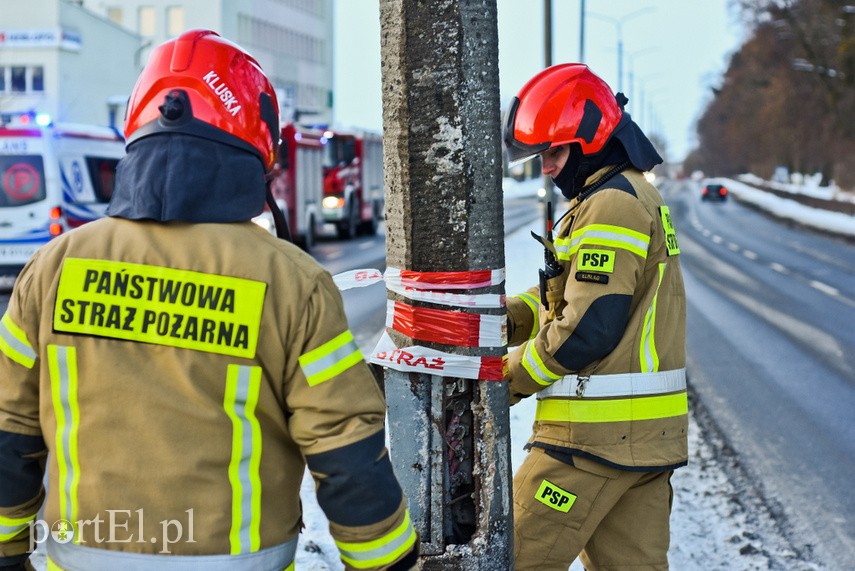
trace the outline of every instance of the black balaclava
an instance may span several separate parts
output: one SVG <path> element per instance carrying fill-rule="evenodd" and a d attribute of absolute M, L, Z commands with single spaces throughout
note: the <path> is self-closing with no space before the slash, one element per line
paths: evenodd
<path fill-rule="evenodd" d="M 570 143 L 570 154 L 564 167 L 553 180 L 555 184 L 566 198 L 573 199 L 582 191 L 586 180 L 598 170 L 604 167 L 628 163 L 640 171 L 649 171 L 656 165 L 662 163 L 662 159 L 651 143 L 628 113 L 624 111 L 622 117 L 605 146 L 598 153 L 587 155 L 582 154 L 581 146 L 577 143 Z M 618 101 L 625 104 L 626 100 L 619 94 Z"/>
<path fill-rule="evenodd" d="M 145 137 L 132 142 L 117 168 L 114 193 L 107 210 L 109 216 L 136 220 L 145 219 L 163 222 L 180 221 L 199 223 L 221 223 L 247 221 L 260 214 L 264 209 L 266 189 L 263 164 L 255 154 L 234 146 L 183 133 L 163 133 Z"/>
<path fill-rule="evenodd" d="M 616 139 L 611 138 L 601 151 L 595 154 L 584 155 L 578 143 L 570 143 L 569 148 L 569 156 L 563 168 L 553 180 L 555 184 L 567 199 L 573 199 L 581 192 L 587 179 L 598 170 L 606 166 L 618 165 L 628 161 L 627 154 L 623 147 Z"/>

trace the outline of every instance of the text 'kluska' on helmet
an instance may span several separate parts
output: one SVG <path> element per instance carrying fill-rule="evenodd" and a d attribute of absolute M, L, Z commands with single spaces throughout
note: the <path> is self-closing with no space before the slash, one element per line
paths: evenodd
<path fill-rule="evenodd" d="M 570 143 L 579 143 L 584 155 L 597 153 L 604 147 L 620 121 L 623 114 L 614 94 L 607 84 L 583 64 L 570 63 L 552 66 L 538 73 L 523 86 L 508 109 L 504 132 L 504 140 L 511 164 L 525 162 L 546 149 Z"/>
<path fill-rule="evenodd" d="M 124 132 L 128 145 L 143 137 L 164 133 L 184 133 L 228 144 L 258 155 L 267 173 L 274 166 L 279 140 L 278 102 L 272 85 L 255 59 L 237 45 L 208 30 L 196 29 L 188 31 L 156 48 L 138 79 L 128 105 Z"/>

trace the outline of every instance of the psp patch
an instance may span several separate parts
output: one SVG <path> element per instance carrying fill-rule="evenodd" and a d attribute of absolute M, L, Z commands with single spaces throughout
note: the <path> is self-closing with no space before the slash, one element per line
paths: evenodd
<path fill-rule="evenodd" d="M 550 508 L 565 513 L 567 513 L 575 502 L 577 496 L 544 479 L 535 495 L 535 499 Z"/>
<path fill-rule="evenodd" d="M 589 249 L 580 249 L 577 254 L 577 270 L 581 272 L 587 271 L 592 272 L 609 273 L 613 273 L 615 262 L 615 252 L 611 250 L 595 249 Z"/>

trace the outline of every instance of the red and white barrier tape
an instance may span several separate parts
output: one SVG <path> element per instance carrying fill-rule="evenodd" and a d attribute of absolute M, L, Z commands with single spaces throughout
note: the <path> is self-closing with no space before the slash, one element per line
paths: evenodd
<path fill-rule="evenodd" d="M 359 269 L 340 273 L 333 276 L 333 280 L 337 287 L 342 291 L 358 287 L 366 287 L 383 281 L 383 273 L 376 269 Z"/>
<path fill-rule="evenodd" d="M 388 334 L 384 332 L 369 359 L 370 362 L 399 371 L 420 373 L 448 377 L 473 379 L 477 380 L 500 381 L 504 378 L 505 357 L 497 356 L 485 356 L 479 357 L 453 354 L 415 345 L 398 349 Z"/>
<path fill-rule="evenodd" d="M 505 296 L 498 294 L 468 294 L 452 293 L 441 291 L 431 291 L 433 287 L 441 288 L 428 282 L 408 279 L 404 280 L 400 279 L 400 270 L 388 269 L 385 275 L 375 269 L 368 269 L 354 270 L 340 273 L 333 276 L 334 281 L 341 291 L 359 287 L 365 287 L 385 280 L 387 289 L 412 300 L 456 307 L 473 308 L 499 308 L 505 306 Z M 495 274 L 499 272 L 504 276 L 504 270 L 487 270 L 480 272 L 429 272 L 429 274 L 488 273 Z M 418 287 L 411 285 L 416 283 Z M 499 279 L 494 277 L 490 280 Z"/>
<path fill-rule="evenodd" d="M 477 289 L 501 284 L 505 278 L 505 270 L 483 270 L 460 272 L 418 272 L 387 267 L 385 274 L 375 269 L 354 270 L 337 274 L 333 279 L 340 290 L 368 286 L 385 280 L 387 289 L 411 300 L 462 308 L 500 308 L 505 306 L 505 296 L 498 294 L 460 294 L 448 290 Z M 505 315 L 487 315 L 442 309 L 414 306 L 404 302 L 388 300 L 386 326 L 405 335 L 415 341 L 425 341 L 460 347 L 501 347 L 507 344 L 507 319 Z M 441 376 L 499 381 L 503 379 L 503 357 L 458 355 L 416 345 L 403 348 L 397 348 L 388 333 L 384 332 L 369 360 L 374 363 L 401 371 L 423 373 Z"/>
<path fill-rule="evenodd" d="M 471 347 L 499 347 L 507 344 L 507 320 L 505 315 L 486 315 L 420 307 L 416 307 L 402 302 L 388 300 L 387 305 L 387 313 L 386 326 L 399 332 L 413 339 L 458 346 Z"/>
<path fill-rule="evenodd" d="M 446 272 L 421 272 L 409 270 L 403 270 L 389 267 L 384 274 L 386 283 L 421 290 L 443 290 L 476 289 L 501 284 L 505 279 L 505 269 Z"/>

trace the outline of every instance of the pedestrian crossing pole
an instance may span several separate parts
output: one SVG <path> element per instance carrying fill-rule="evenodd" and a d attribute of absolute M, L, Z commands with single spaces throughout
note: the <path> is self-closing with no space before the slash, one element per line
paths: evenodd
<path fill-rule="evenodd" d="M 387 267 L 430 280 L 438 276 L 504 275 L 504 245 L 496 0 L 380 0 L 381 42 L 387 235 Z M 391 290 L 387 332 L 398 349 L 417 348 L 453 355 L 455 359 L 441 359 L 423 371 L 385 368 L 391 454 L 396 472 L 407 495 L 411 516 L 421 538 L 420 569 L 506 571 L 513 568 L 511 478 L 508 387 L 501 379 L 501 358 L 505 354 L 504 303 L 478 308 L 438 304 Z M 447 360 L 498 364 L 498 373 L 483 373 L 494 380 L 440 372 Z M 487 283 L 465 282 L 466 289 L 454 289 L 454 295 L 503 299 L 504 283 L 500 278 Z M 492 324 L 468 339 L 460 340 L 459 324 Z M 492 340 L 484 339 L 483 331 L 492 327 L 500 330 Z M 416 369 L 420 360 L 406 358 Z"/>

